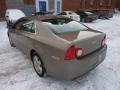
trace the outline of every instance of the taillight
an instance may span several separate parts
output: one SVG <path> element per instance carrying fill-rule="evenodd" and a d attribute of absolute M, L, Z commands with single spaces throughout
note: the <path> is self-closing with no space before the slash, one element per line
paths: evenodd
<path fill-rule="evenodd" d="M 104 46 L 106 43 L 106 35 L 102 41 L 101 45 Z"/>
<path fill-rule="evenodd" d="M 65 56 L 65 60 L 73 60 L 77 58 L 82 56 L 83 54 L 83 49 L 79 48 L 76 48 L 74 45 L 69 48 L 68 49 Z"/>
<path fill-rule="evenodd" d="M 74 45 L 70 47 L 67 51 L 65 56 L 65 60 L 71 60 L 76 58 L 76 49 Z"/>

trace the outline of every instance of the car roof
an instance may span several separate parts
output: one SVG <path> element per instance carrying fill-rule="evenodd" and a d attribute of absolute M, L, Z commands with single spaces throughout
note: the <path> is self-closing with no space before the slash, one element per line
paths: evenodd
<path fill-rule="evenodd" d="M 52 19 L 63 18 L 67 19 L 67 17 L 61 16 L 47 15 L 49 16 L 45 15 L 47 16 L 32 16 L 24 17 L 23 19 L 35 20 L 40 21 L 47 20 L 48 19 Z M 70 19 L 69 17 L 68 19 Z"/>

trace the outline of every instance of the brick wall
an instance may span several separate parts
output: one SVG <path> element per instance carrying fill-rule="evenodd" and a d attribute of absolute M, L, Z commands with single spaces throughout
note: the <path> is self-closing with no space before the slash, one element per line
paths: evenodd
<path fill-rule="evenodd" d="M 34 5 L 35 4 L 35 0 L 24 0 L 24 3 L 28 5 Z"/>
<path fill-rule="evenodd" d="M 3 18 L 5 15 L 6 8 L 5 1 L 6 0 L 0 0 L 0 18 Z"/>
<path fill-rule="evenodd" d="M 9 8 L 11 9 L 18 8 L 16 9 L 21 9 L 24 5 L 24 4 L 23 0 L 6 0 L 6 6 L 9 10 Z"/>
<path fill-rule="evenodd" d="M 62 0 L 62 4 L 64 4 L 62 6 L 63 10 L 70 10 L 75 11 L 80 9 L 84 10 L 88 10 L 93 9 L 93 10 L 98 9 L 96 10 L 103 9 L 114 9 L 115 7 L 116 0 Z M 118 5 L 120 8 L 120 0 L 118 0 L 119 4 Z"/>
<path fill-rule="evenodd" d="M 117 0 L 116 3 L 116 8 L 119 8 L 120 10 L 120 0 Z"/>
<path fill-rule="evenodd" d="M 65 10 L 70 10 L 75 11 L 81 9 L 81 2 L 80 1 L 82 0 L 62 0 L 62 9 Z"/>

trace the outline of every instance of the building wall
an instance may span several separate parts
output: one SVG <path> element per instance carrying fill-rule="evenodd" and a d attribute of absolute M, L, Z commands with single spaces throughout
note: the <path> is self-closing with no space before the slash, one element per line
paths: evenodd
<path fill-rule="evenodd" d="M 82 3 L 82 8 L 80 9 L 86 10 L 90 10 L 99 9 L 100 1 L 101 0 L 83 0 Z"/>
<path fill-rule="evenodd" d="M 81 10 L 94 10 L 98 9 L 96 10 L 107 9 L 114 9 L 115 7 L 116 0 L 61 0 L 63 1 L 62 5 L 63 4 L 62 8 L 64 9 L 62 10 L 70 10 L 75 11 L 80 9 Z M 120 1 L 120 0 L 117 0 L 119 1 Z M 119 5 L 120 7 L 120 4 Z"/>
<path fill-rule="evenodd" d="M 83 10 L 89 10 L 94 9 L 92 10 L 98 9 L 96 10 L 105 9 L 109 9 L 120 8 L 120 0 L 62 0 L 62 9 L 65 10 L 69 10 L 76 11 L 80 9 Z M 36 11 L 35 10 L 35 1 L 37 0 L 0 0 L 0 17 L 3 17 L 5 13 L 6 9 L 7 7 L 7 9 L 10 8 L 15 8 L 24 10 L 25 12 L 27 11 L 28 13 Z M 54 10 L 54 0 L 48 0 L 50 10 Z M 111 1 L 111 3 L 108 2 Z M 28 12 L 29 11 L 31 12 Z"/>
<path fill-rule="evenodd" d="M 7 9 L 19 9 L 23 11 L 26 15 L 30 15 L 36 12 L 35 7 L 35 0 L 6 0 L 6 5 Z"/>
<path fill-rule="evenodd" d="M 6 0 L 6 8 L 9 9 L 15 9 L 13 8 L 21 9 L 24 5 L 24 4 L 23 0 Z"/>
<path fill-rule="evenodd" d="M 113 0 L 103 0 L 103 2 L 100 2 L 100 9 L 114 9 L 115 7 L 115 2 L 117 1 Z"/>
<path fill-rule="evenodd" d="M 34 5 L 35 4 L 35 0 L 24 0 L 24 4 L 30 5 Z"/>
<path fill-rule="evenodd" d="M 120 0 L 117 0 L 116 3 L 116 8 L 120 9 Z"/>
<path fill-rule="evenodd" d="M 0 0 L 0 18 L 3 17 L 4 17 L 6 9 L 5 0 Z"/>
<path fill-rule="evenodd" d="M 73 10 L 74 11 L 80 9 L 86 10 L 87 9 L 95 9 L 93 10 L 98 9 L 114 9 L 116 7 L 120 7 L 120 0 L 62 0 L 62 6 L 63 10 Z M 49 6 L 50 4 L 49 8 L 52 9 L 54 8 L 54 0 L 48 0 L 49 2 Z M 34 4 L 35 0 L 23 0 L 27 3 L 29 3 Z M 117 1 L 117 6 L 116 4 Z"/>
<path fill-rule="evenodd" d="M 23 0 L 24 4 L 24 5 L 21 10 L 27 15 L 31 15 L 35 13 L 36 12 L 35 1 L 36 0 Z"/>
<path fill-rule="evenodd" d="M 54 12 L 55 5 L 54 7 L 55 0 L 50 0 L 48 1 L 49 5 L 49 10 L 53 10 Z"/>
<path fill-rule="evenodd" d="M 81 3 L 82 5 L 81 0 L 62 0 L 62 9 L 65 10 L 70 10 L 75 11 L 81 9 Z"/>

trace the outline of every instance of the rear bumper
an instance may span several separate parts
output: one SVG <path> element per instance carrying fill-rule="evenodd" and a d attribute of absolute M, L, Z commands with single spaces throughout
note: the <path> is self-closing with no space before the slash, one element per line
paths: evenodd
<path fill-rule="evenodd" d="M 100 49 L 95 52 L 88 55 L 78 60 L 66 61 L 64 61 L 59 64 L 57 64 L 56 68 L 55 66 L 56 70 L 55 69 L 54 74 L 52 74 L 52 76 L 58 79 L 71 80 L 80 76 L 88 72 L 93 69 L 98 65 L 105 59 L 107 50 L 107 46 L 105 45 L 104 47 Z"/>

